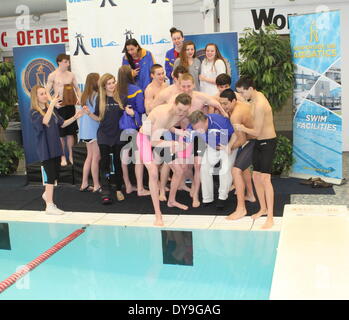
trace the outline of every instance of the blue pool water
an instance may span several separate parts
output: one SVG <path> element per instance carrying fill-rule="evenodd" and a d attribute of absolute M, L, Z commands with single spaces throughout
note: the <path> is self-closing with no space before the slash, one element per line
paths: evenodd
<path fill-rule="evenodd" d="M 280 232 L 267 232 L 212 230 L 192 230 L 192 265 L 163 264 L 163 247 L 161 230 L 156 228 L 125 227 L 113 226 L 94 226 L 88 227 L 84 233 L 31 272 L 23 279 L 0 294 L 0 300 L 5 299 L 149 299 L 173 300 L 186 299 L 269 299 L 277 246 Z M 13 222 L 8 222 L 11 246 L 11 250 L 0 249 L 0 281 L 4 280 L 20 266 L 29 262 L 74 231 L 82 226 L 77 225 Z"/>

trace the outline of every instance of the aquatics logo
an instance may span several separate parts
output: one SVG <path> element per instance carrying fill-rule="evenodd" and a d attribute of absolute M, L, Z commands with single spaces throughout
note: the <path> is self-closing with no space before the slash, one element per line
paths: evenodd
<path fill-rule="evenodd" d="M 312 22 L 310 26 L 310 38 L 309 42 L 314 42 L 312 41 L 319 42 L 319 37 L 317 25 L 315 20 L 313 21 Z"/>

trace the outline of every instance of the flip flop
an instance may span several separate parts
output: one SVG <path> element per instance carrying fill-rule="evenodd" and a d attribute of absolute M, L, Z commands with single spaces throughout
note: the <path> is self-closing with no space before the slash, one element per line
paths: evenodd
<path fill-rule="evenodd" d="M 305 185 L 312 185 L 315 181 L 319 181 L 322 180 L 318 177 L 314 178 L 310 178 L 306 180 L 300 182 L 300 184 Z"/>
<path fill-rule="evenodd" d="M 312 185 L 313 188 L 328 188 L 333 186 L 333 184 L 329 183 L 326 182 L 321 179 L 318 181 L 314 181 Z"/>
<path fill-rule="evenodd" d="M 102 199 L 102 203 L 103 205 L 107 205 L 112 204 L 112 199 L 108 196 L 103 196 Z"/>
<path fill-rule="evenodd" d="M 93 191 L 93 187 L 89 185 L 87 187 L 83 189 L 79 189 L 80 192 L 89 192 Z"/>

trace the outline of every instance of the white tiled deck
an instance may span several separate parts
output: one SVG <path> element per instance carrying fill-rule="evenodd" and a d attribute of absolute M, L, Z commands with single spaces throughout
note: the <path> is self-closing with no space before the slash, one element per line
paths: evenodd
<path fill-rule="evenodd" d="M 141 227 L 149 227 L 160 228 L 153 225 L 154 219 L 154 214 L 114 214 L 79 212 L 66 212 L 66 214 L 61 216 L 47 215 L 42 211 L 22 211 L 0 210 L 0 221 L 12 221 L 31 222 L 54 223 L 77 224 L 102 225 L 107 225 Z M 253 220 L 249 217 L 245 217 L 239 220 L 234 221 L 226 220 L 224 216 L 192 215 L 188 214 L 186 215 L 163 215 L 163 218 L 165 226 L 161 228 L 196 229 L 234 230 L 250 230 L 254 231 L 261 230 L 261 226 L 264 222 L 266 218 L 262 217 L 253 224 Z M 269 230 L 263 231 L 280 231 L 282 219 L 281 217 L 274 217 L 274 226 Z"/>
<path fill-rule="evenodd" d="M 300 299 L 312 300 L 327 299 L 349 299 L 349 214 L 346 206 L 320 205 L 286 205 L 284 211 L 283 220 L 275 266 L 270 298 L 283 300 Z"/>

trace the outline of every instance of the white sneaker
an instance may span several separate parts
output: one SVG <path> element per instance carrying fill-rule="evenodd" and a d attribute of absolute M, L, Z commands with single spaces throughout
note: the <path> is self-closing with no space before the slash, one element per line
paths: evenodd
<path fill-rule="evenodd" d="M 62 210 L 58 209 L 56 205 L 52 203 L 48 203 L 46 207 L 46 209 L 45 213 L 49 215 L 62 215 L 66 213 Z"/>

